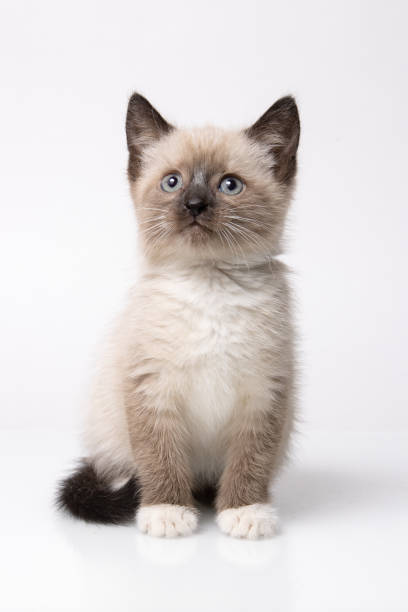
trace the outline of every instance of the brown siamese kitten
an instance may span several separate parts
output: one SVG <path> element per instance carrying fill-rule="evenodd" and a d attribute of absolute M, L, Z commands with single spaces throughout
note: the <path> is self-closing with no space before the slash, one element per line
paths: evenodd
<path fill-rule="evenodd" d="M 279 99 L 252 127 L 237 132 L 210 127 L 186 130 L 173 127 L 138 93 L 130 98 L 126 123 L 129 158 L 128 175 L 141 238 L 142 275 L 111 335 L 91 401 L 85 436 L 86 458 L 74 474 L 60 484 L 58 504 L 84 520 L 120 523 L 136 518 L 140 531 L 157 537 L 190 534 L 198 526 L 195 499 L 213 490 L 218 526 L 230 536 L 253 538 L 272 535 L 276 528 L 276 514 L 268 499 L 268 488 L 284 457 L 293 421 L 293 336 L 286 268 L 276 257 L 281 253 L 281 237 L 294 183 L 300 126 L 296 102 L 290 97 Z"/>

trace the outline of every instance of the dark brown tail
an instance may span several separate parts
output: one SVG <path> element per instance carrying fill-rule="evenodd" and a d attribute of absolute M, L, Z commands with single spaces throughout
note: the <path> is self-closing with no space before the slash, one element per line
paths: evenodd
<path fill-rule="evenodd" d="M 133 520 L 139 503 L 139 488 L 136 478 L 132 478 L 118 490 L 112 490 L 108 481 L 99 476 L 92 464 L 82 461 L 77 469 L 68 477 L 60 482 L 57 493 L 57 506 L 62 509 L 85 521 L 108 524 L 125 524 Z"/>

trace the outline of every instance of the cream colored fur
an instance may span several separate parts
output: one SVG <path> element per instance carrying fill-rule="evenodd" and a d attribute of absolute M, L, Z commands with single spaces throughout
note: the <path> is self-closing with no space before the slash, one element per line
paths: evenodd
<path fill-rule="evenodd" d="M 162 411 L 174 411 L 180 417 L 188 445 L 188 459 L 195 483 L 219 480 L 225 466 L 229 440 L 240 424 L 255 422 L 258 416 L 279 409 L 278 397 L 287 396 L 284 413 L 276 415 L 282 424 L 275 457 L 275 472 L 284 454 L 293 421 L 292 392 L 293 376 L 292 333 L 289 297 L 285 267 L 276 258 L 280 251 L 280 241 L 291 189 L 272 179 L 270 153 L 262 143 L 255 143 L 242 132 L 230 132 L 210 128 L 197 130 L 176 130 L 148 146 L 144 153 L 141 175 L 132 185 L 132 193 L 141 230 L 141 276 L 110 336 L 92 397 L 84 437 L 87 454 L 99 473 L 115 479 L 137 475 L 138 468 L 132 449 L 125 403 L 126 385 L 134 379 L 138 391 L 159 416 Z M 237 212 L 245 219 L 251 214 L 260 229 L 258 239 L 244 240 L 238 234 L 237 243 L 227 240 L 206 243 L 191 239 L 171 229 L 171 213 L 158 190 L 161 177 L 174 168 L 188 175 L 188 164 L 205 156 L 216 166 L 240 173 L 264 204 L 257 205 L 249 198 Z M 177 506 L 160 504 L 140 508 L 138 516 L 139 528 L 153 535 L 173 535 L 189 533 L 196 527 L 196 516 L 193 511 Z M 271 535 L 275 527 L 275 516 L 266 504 L 253 505 L 221 511 L 218 521 L 222 530 L 233 535 L 252 537 Z M 166 231 L 153 238 L 145 229 L 158 217 Z"/>
<path fill-rule="evenodd" d="M 271 397 L 280 388 L 271 388 L 271 375 L 278 380 L 287 377 L 291 367 L 291 331 L 288 327 L 288 299 L 284 265 L 276 261 L 255 269 L 221 264 L 151 266 L 146 262 L 139 284 L 132 292 L 127 307 L 117 323 L 106 350 L 105 361 L 98 378 L 89 413 L 85 435 L 86 450 L 101 473 L 133 474 L 135 470 L 123 397 L 123 373 L 131 362 L 134 378 L 147 376 L 143 391 L 156 398 L 157 411 L 172 404 L 168 400 L 176 390 L 181 404 L 186 426 L 190 433 L 191 460 L 194 474 L 199 478 L 220 476 L 225 461 L 227 428 L 234 426 L 234 419 L 244 419 L 246 411 L 262 411 L 269 408 Z M 289 412 L 287 432 L 281 446 L 284 453 L 293 415 Z"/>

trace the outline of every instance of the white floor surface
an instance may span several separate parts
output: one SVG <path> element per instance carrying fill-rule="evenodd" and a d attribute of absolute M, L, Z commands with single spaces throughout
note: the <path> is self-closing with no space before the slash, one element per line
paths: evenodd
<path fill-rule="evenodd" d="M 73 432 L 34 431 L 4 431 L 0 432 L 1 474 L 1 524 L 0 611 L 82 611 L 86 612 L 159 611 L 250 612 L 254 610 L 333 612 L 337 611 L 398 612 L 408 611 L 408 436 L 388 434 L 340 434 L 313 432 L 298 436 L 292 462 L 280 479 L 275 497 L 282 523 L 281 533 L 272 540 L 254 542 L 231 539 L 220 534 L 209 511 L 202 514 L 198 533 L 192 537 L 175 540 L 154 539 L 140 534 L 135 527 L 103 527 L 81 523 L 56 513 L 52 503 L 56 480 L 64 474 L 78 453 L 77 437 Z"/>

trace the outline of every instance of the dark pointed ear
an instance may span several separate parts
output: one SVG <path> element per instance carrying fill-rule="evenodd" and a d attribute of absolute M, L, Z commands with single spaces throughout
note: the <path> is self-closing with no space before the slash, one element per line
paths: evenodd
<path fill-rule="evenodd" d="M 296 155 L 299 141 L 300 129 L 300 124 L 297 106 L 293 97 L 289 96 L 280 99 L 272 106 L 249 128 L 245 131 L 248 136 L 266 145 L 269 149 L 273 163 L 273 169 L 276 179 L 285 184 L 290 184 L 296 173 Z"/>
<path fill-rule="evenodd" d="M 129 158 L 128 173 L 130 180 L 136 180 L 140 167 L 143 149 L 174 129 L 155 109 L 148 100 L 139 94 L 135 93 L 131 97 L 129 101 L 126 120 L 126 131 L 129 154 Z"/>

